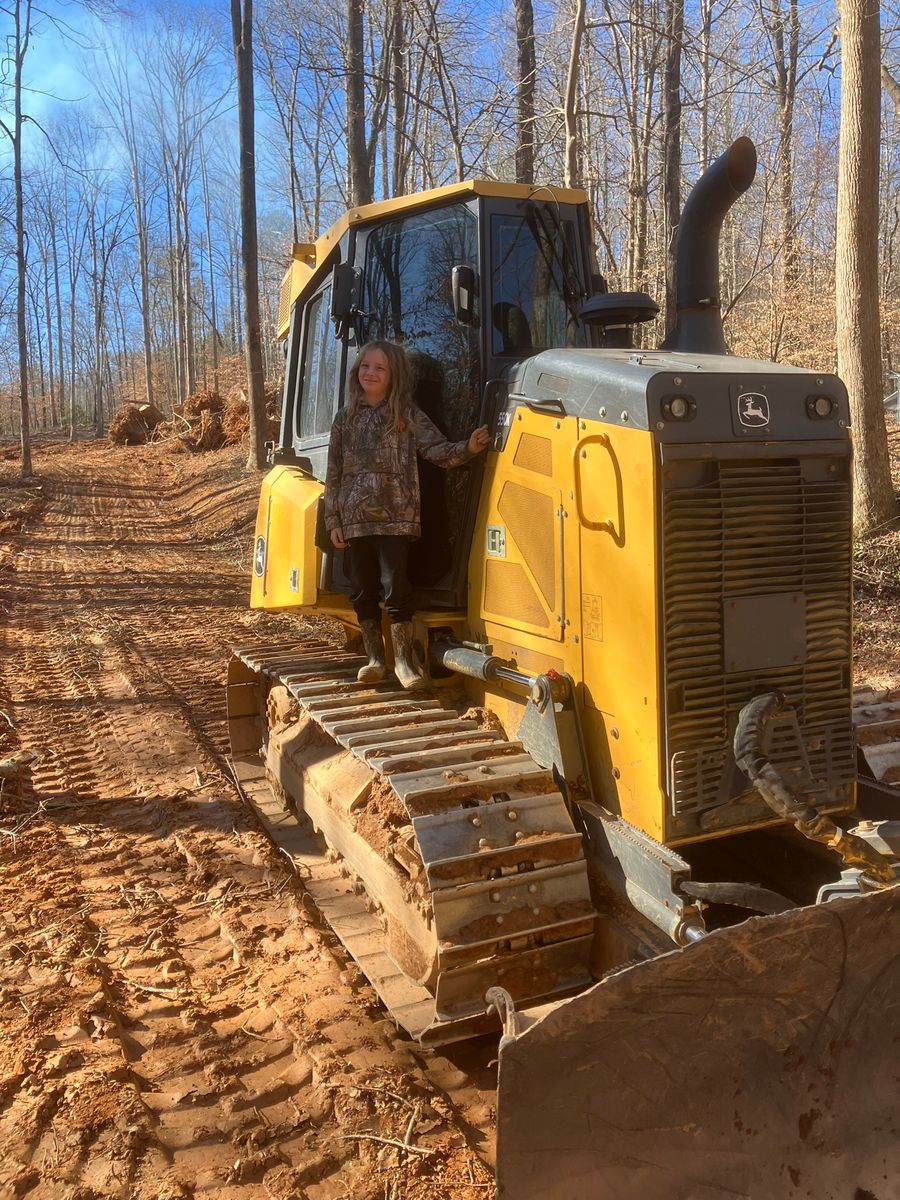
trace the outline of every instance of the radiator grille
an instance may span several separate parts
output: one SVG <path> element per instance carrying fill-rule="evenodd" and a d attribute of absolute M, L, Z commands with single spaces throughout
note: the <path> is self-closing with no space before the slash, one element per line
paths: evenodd
<path fill-rule="evenodd" d="M 850 711 L 850 490 L 845 460 L 810 458 L 677 463 L 668 469 L 663 499 L 662 531 L 666 729 L 672 836 L 745 822 L 754 804 L 767 815 L 734 765 L 731 743 L 738 712 L 754 694 L 778 687 L 798 715 L 775 726 L 769 752 L 780 767 L 818 792 L 831 792 L 853 778 L 855 768 Z M 758 632 L 765 669 L 727 670 L 736 655 L 727 653 L 725 607 L 729 602 L 752 614 L 754 596 L 795 616 L 781 628 Z M 742 646 L 743 658 L 754 658 Z"/>

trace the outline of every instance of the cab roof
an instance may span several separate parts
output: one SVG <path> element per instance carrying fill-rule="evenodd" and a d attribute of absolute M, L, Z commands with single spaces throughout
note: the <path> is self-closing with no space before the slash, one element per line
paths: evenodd
<path fill-rule="evenodd" d="M 562 204 L 586 204 L 588 197 L 582 189 L 571 189 L 541 184 L 519 184 L 480 179 L 473 179 L 349 209 L 324 233 L 311 243 L 295 243 L 292 248 L 291 262 L 282 281 L 278 319 L 278 338 L 286 338 L 289 328 L 291 306 L 347 230 L 354 226 L 391 218 L 406 212 L 424 209 L 436 204 L 479 195 L 509 199 L 549 199 Z"/>

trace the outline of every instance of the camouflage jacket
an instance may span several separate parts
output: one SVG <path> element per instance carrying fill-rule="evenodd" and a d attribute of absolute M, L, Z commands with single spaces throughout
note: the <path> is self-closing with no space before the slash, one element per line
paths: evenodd
<path fill-rule="evenodd" d="M 420 536 L 420 501 L 416 454 L 443 468 L 457 467 L 472 458 L 467 440 L 454 443 L 448 441 L 421 409 L 411 403 L 403 412 L 404 429 L 398 431 L 391 426 L 386 405 L 370 406 L 362 402 L 351 420 L 346 407 L 339 410 L 332 427 L 328 457 L 324 502 L 326 527 L 329 531 L 340 527 L 345 539 L 374 535 Z"/>

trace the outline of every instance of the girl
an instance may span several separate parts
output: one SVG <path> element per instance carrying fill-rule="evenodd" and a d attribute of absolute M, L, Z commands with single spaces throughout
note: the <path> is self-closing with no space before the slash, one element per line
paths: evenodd
<path fill-rule="evenodd" d="M 337 414 L 331 431 L 324 500 L 326 525 L 333 545 L 340 550 L 349 546 L 354 591 L 351 595 L 369 662 L 357 672 L 360 682 L 378 682 L 385 675 L 385 648 L 381 630 L 380 591 L 389 617 L 397 678 L 404 688 L 418 688 L 426 682 L 412 660 L 412 590 L 406 573 L 410 541 L 420 536 L 420 500 L 416 454 L 446 469 L 463 464 L 486 448 L 490 439 L 486 425 L 475 430 L 467 440 L 451 444 L 411 399 L 408 361 L 403 347 L 388 341 L 375 341 L 363 346 L 350 371 L 347 403 Z"/>

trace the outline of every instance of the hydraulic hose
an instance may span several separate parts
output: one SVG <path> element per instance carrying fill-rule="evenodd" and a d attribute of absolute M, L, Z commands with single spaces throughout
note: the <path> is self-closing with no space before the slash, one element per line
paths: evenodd
<path fill-rule="evenodd" d="M 891 863 L 862 838 L 842 831 L 830 818 L 820 812 L 804 798 L 794 793 L 762 750 L 763 735 L 769 722 L 786 708 L 786 699 L 782 693 L 775 691 L 753 698 L 740 712 L 734 738 L 734 753 L 738 767 L 746 774 L 764 800 L 777 815 L 792 822 L 800 833 L 838 853 L 847 867 L 858 868 L 873 886 L 885 888 L 898 882 Z"/>

